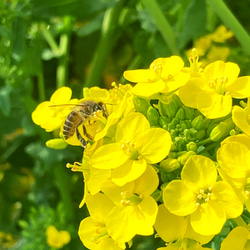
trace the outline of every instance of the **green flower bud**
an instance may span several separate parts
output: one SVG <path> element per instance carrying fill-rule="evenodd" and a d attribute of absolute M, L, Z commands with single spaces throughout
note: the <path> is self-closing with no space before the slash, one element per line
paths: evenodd
<path fill-rule="evenodd" d="M 185 113 L 183 108 L 179 108 L 175 116 L 177 118 L 181 120 L 184 120 L 185 118 Z"/>
<path fill-rule="evenodd" d="M 204 128 L 204 121 L 202 115 L 200 115 L 198 116 L 193 119 L 191 124 L 193 125 L 191 126 L 197 130 L 200 130 Z"/>
<path fill-rule="evenodd" d="M 151 126 L 159 126 L 159 118 L 160 118 L 159 114 L 157 110 L 151 106 L 150 106 L 147 111 L 147 118 Z"/>
<path fill-rule="evenodd" d="M 181 166 L 180 162 L 176 159 L 170 158 L 167 159 L 160 162 L 160 167 L 166 171 L 167 172 L 171 172 L 181 167 Z"/>
<path fill-rule="evenodd" d="M 145 99 L 137 96 L 134 96 L 133 101 L 134 105 L 136 110 L 146 116 L 147 116 L 147 111 L 150 106 L 149 102 Z"/>
<path fill-rule="evenodd" d="M 184 165 L 186 161 L 187 161 L 190 156 L 195 155 L 197 154 L 193 151 L 189 151 L 187 152 L 186 152 L 179 157 L 178 158 L 179 162 L 183 165 Z"/>
<path fill-rule="evenodd" d="M 194 109 L 186 106 L 184 106 L 182 107 L 185 113 L 185 116 L 187 120 L 192 120 L 194 116 Z"/>
<path fill-rule="evenodd" d="M 169 118 L 174 118 L 176 113 L 178 109 L 178 108 L 175 102 L 171 99 L 170 99 L 169 103 L 163 103 L 160 101 L 159 100 L 158 105 L 159 111 L 162 116 L 171 117 Z"/>
<path fill-rule="evenodd" d="M 178 108 L 180 108 L 184 105 L 183 104 L 180 99 L 178 95 L 174 94 L 172 95 L 172 99 L 176 104 Z"/>
<path fill-rule="evenodd" d="M 231 130 L 234 128 L 234 124 L 231 117 L 227 119 L 226 120 L 221 122 L 214 128 L 213 129 L 210 134 L 210 139 L 213 141 L 218 141 L 224 138 L 228 135 L 229 135 Z"/>
<path fill-rule="evenodd" d="M 60 150 L 66 148 L 68 144 L 62 139 L 60 138 L 54 138 L 56 139 L 51 139 L 47 141 L 46 142 L 46 146 L 49 148 Z"/>
<path fill-rule="evenodd" d="M 197 131 L 196 135 L 196 139 L 199 140 L 203 140 L 206 134 L 205 130 L 201 130 Z"/>
<path fill-rule="evenodd" d="M 190 142 L 186 145 L 187 151 L 190 151 L 197 152 L 197 144 L 194 142 Z"/>

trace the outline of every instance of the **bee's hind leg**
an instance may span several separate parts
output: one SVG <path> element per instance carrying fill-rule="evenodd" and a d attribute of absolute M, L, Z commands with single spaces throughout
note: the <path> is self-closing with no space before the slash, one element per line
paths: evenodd
<path fill-rule="evenodd" d="M 85 140 L 81 135 L 78 129 L 78 127 L 76 127 L 76 134 L 78 139 L 81 143 L 82 147 L 85 148 L 86 146 L 86 141 Z M 86 130 L 84 126 L 83 125 L 83 129 Z"/>

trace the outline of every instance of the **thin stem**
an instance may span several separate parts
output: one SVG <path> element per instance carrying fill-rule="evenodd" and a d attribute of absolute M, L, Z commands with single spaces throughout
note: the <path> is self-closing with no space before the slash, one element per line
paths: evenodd
<path fill-rule="evenodd" d="M 42 61 L 41 63 L 41 67 L 37 77 L 38 79 L 38 87 L 39 101 L 41 102 L 45 100 L 45 86 L 44 79 L 43 70 Z"/>
<path fill-rule="evenodd" d="M 224 23 L 234 34 L 234 35 L 237 39 L 247 54 L 250 55 L 250 45 L 249 47 L 250 41 L 250 37 L 249 35 L 236 18 L 224 3 L 222 0 L 207 0 L 208 3 L 216 14 L 217 14 Z"/>
<path fill-rule="evenodd" d="M 64 27 L 65 31 L 60 37 L 60 41 L 59 46 L 60 56 L 58 60 L 57 73 L 56 71 L 57 79 L 57 88 L 59 88 L 66 85 L 67 80 L 68 76 L 68 64 L 69 60 L 68 59 L 69 53 L 69 49 L 71 33 L 72 20 L 71 17 L 67 16 L 65 17 L 64 18 Z"/>
<path fill-rule="evenodd" d="M 40 25 L 43 35 L 45 39 L 49 45 L 54 55 L 58 55 L 60 54 L 60 50 L 58 45 L 54 38 L 49 29 L 49 26 L 44 23 L 40 24 Z"/>
<path fill-rule="evenodd" d="M 86 80 L 85 85 L 87 87 L 89 87 L 93 85 L 100 85 L 101 83 L 101 79 L 104 69 L 105 68 L 107 59 L 112 49 L 117 37 L 117 34 L 115 34 L 115 28 L 118 22 L 119 16 L 123 6 L 124 2 L 124 0 L 120 0 L 115 6 L 107 10 L 104 17 L 102 27 L 102 31 L 99 43 L 93 57 L 90 65 L 90 69 L 89 74 Z"/>
<path fill-rule="evenodd" d="M 174 54 L 179 54 L 179 52 L 176 46 L 176 42 L 175 35 L 172 29 L 172 28 L 168 22 L 168 21 L 162 12 L 159 6 L 155 0 L 141 0 L 142 4 L 146 7 L 149 12 L 154 19 L 157 26 L 163 38 L 168 46 L 171 53 Z"/>

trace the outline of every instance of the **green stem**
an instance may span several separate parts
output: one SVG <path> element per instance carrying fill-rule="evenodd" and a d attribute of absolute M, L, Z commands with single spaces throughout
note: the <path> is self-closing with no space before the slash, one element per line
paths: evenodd
<path fill-rule="evenodd" d="M 60 54 L 60 50 L 58 45 L 50 31 L 48 27 L 45 23 L 42 23 L 40 26 L 44 37 L 47 42 L 49 45 L 54 55 L 58 56 Z"/>
<path fill-rule="evenodd" d="M 41 64 L 41 68 L 39 72 L 37 78 L 38 76 L 38 85 L 39 101 L 41 102 L 45 100 L 45 88 L 44 79 L 43 70 L 42 61 Z"/>
<path fill-rule="evenodd" d="M 201 141 L 197 143 L 197 146 L 202 146 L 206 144 L 211 142 L 211 139 L 209 138 L 206 139 Z"/>
<path fill-rule="evenodd" d="M 104 69 L 105 68 L 107 59 L 112 49 L 114 44 L 117 37 L 117 34 L 115 34 L 115 29 L 118 22 L 119 17 L 123 7 L 124 1 L 125 0 L 120 0 L 115 6 L 107 10 L 104 17 L 102 27 L 102 31 L 101 35 L 100 40 L 96 49 L 90 65 L 90 70 L 84 86 L 89 87 L 95 85 L 99 85 L 101 84 L 101 80 Z"/>
<path fill-rule="evenodd" d="M 60 37 L 60 41 L 59 46 L 60 56 L 58 60 L 57 73 L 56 71 L 57 79 L 57 88 L 59 88 L 66 85 L 66 84 L 68 77 L 68 65 L 69 59 L 68 61 L 69 53 L 70 40 L 71 34 L 72 21 L 71 17 L 67 16 L 65 17 L 64 18 L 64 27 L 65 31 Z"/>
<path fill-rule="evenodd" d="M 179 52 L 176 46 L 175 34 L 174 33 L 172 29 L 172 28 L 168 22 L 168 21 L 162 12 L 159 6 L 156 1 L 157 0 L 141 0 L 142 4 L 146 7 L 149 12 L 154 19 L 157 26 L 163 38 L 168 46 L 171 53 L 174 54 L 179 54 Z"/>
<path fill-rule="evenodd" d="M 247 54 L 250 55 L 250 45 L 249 47 L 250 41 L 250 36 L 235 17 L 222 0 L 207 0 L 208 3 L 216 14 L 217 14 L 224 23 L 234 34 L 234 35 L 237 39 Z"/>
<path fill-rule="evenodd" d="M 55 176 L 55 180 L 59 191 L 64 209 L 68 220 L 71 221 L 73 220 L 74 216 L 73 210 L 71 197 L 70 192 L 70 186 L 69 182 L 70 182 L 67 174 L 65 171 L 65 166 L 62 165 L 62 164 L 58 164 L 54 166 Z"/>

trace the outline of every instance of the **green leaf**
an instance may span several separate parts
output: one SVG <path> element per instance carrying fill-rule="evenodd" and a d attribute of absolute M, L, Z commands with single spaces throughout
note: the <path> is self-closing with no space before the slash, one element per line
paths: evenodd
<path fill-rule="evenodd" d="M 206 1 L 192 0 L 185 10 L 183 17 L 183 28 L 179 38 L 180 42 L 180 48 L 183 48 L 191 39 L 196 38 L 200 36 L 205 33 L 206 29 Z"/>

